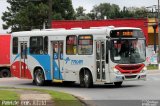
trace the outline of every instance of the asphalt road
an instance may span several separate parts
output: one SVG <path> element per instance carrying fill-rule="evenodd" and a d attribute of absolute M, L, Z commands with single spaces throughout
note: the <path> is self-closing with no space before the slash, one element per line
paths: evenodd
<path fill-rule="evenodd" d="M 82 88 L 78 85 L 77 84 L 71 85 L 54 84 L 49 86 L 45 86 L 41 87 L 33 85 L 31 80 L 20 79 L 14 78 L 6 78 L 0 79 L 0 87 L 8 87 L 27 88 L 41 88 L 50 90 L 54 90 L 68 93 L 72 94 L 78 97 L 87 102 L 87 104 L 93 105 L 95 106 L 97 105 L 102 106 L 116 106 L 114 105 L 126 106 L 130 105 L 131 106 L 139 106 L 137 105 L 143 106 L 147 106 L 142 104 L 144 104 L 148 103 L 155 104 L 157 104 L 153 106 L 158 106 L 160 105 L 160 101 L 156 101 L 159 100 L 160 100 L 160 72 L 152 73 L 148 74 L 147 79 L 147 81 L 136 81 L 124 82 L 122 86 L 123 87 L 117 88 L 112 85 L 94 85 L 94 87 L 92 88 Z"/>

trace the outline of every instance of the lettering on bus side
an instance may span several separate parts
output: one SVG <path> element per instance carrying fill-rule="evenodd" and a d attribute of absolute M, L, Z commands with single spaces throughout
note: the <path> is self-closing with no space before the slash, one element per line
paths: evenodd
<path fill-rule="evenodd" d="M 68 57 L 65 59 L 67 65 L 70 61 L 71 65 L 83 65 L 83 60 L 73 60 Z"/>
<path fill-rule="evenodd" d="M 82 65 L 83 64 L 83 60 L 71 60 L 71 65 Z"/>

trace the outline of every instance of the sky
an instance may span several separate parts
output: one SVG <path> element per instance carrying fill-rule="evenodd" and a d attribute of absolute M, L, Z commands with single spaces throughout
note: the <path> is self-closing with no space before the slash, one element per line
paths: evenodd
<path fill-rule="evenodd" d="M 95 5 L 99 5 L 101 3 L 105 3 L 116 4 L 120 6 L 120 8 L 123 8 L 124 6 L 127 7 L 143 7 L 141 6 L 147 7 L 151 6 L 156 5 L 158 4 L 158 0 L 72 0 L 72 2 L 74 9 L 75 9 L 80 6 L 83 6 L 86 10 L 86 12 L 90 12 L 90 11 L 93 7 Z M 2 12 L 6 11 L 7 10 L 6 7 L 10 5 L 5 1 L 7 0 L 0 0 L 0 34 L 5 33 L 7 32 L 2 29 L 2 25 L 3 21 L 1 20 Z"/>
<path fill-rule="evenodd" d="M 3 31 L 2 25 L 3 21 L 1 20 L 2 12 L 6 11 L 8 9 L 6 7 L 10 5 L 5 1 L 7 0 L 0 0 L 0 34 L 3 34 L 7 32 L 4 30 Z"/>
<path fill-rule="evenodd" d="M 118 6 L 121 8 L 125 7 L 123 6 L 128 7 L 134 7 L 132 6 L 136 7 L 140 7 L 144 6 L 146 7 L 158 4 L 158 0 L 72 0 L 73 6 L 75 8 L 77 8 L 79 6 L 83 6 L 86 10 L 88 12 L 92 9 L 94 5 L 99 5 L 101 3 L 107 3 L 120 5 Z"/>

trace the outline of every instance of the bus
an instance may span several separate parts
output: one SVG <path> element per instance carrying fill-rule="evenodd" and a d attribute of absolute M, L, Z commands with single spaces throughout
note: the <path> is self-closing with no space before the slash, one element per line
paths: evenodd
<path fill-rule="evenodd" d="M 0 78 L 9 77 L 11 77 L 10 66 L 10 36 L 11 38 L 10 34 L 0 34 Z"/>
<path fill-rule="evenodd" d="M 123 81 L 142 80 L 146 80 L 146 64 L 145 66 L 146 58 L 146 41 L 143 33 L 140 28 L 107 26 L 105 27 L 92 27 L 88 29 L 77 28 L 67 29 L 50 29 L 30 31 L 14 32 L 11 37 L 11 72 L 13 76 L 20 78 L 33 79 L 36 85 L 40 86 L 46 84 L 46 82 L 56 82 L 60 83 L 65 82 L 74 82 L 80 84 L 80 86 L 88 88 L 93 86 L 93 84 L 113 84 L 118 87 L 121 86 Z"/>

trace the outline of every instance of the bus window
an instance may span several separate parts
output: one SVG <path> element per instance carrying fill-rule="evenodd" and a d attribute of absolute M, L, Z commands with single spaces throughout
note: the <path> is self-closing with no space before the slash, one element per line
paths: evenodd
<path fill-rule="evenodd" d="M 58 59 L 58 54 L 59 56 L 58 51 L 58 42 L 54 42 L 53 45 L 53 57 L 55 60 Z"/>
<path fill-rule="evenodd" d="M 60 59 L 63 60 L 63 42 L 59 42 L 59 47 L 60 51 L 59 49 L 60 56 Z"/>
<path fill-rule="evenodd" d="M 21 59 L 27 59 L 27 43 L 20 43 L 21 49 L 20 53 L 21 55 Z"/>
<path fill-rule="evenodd" d="M 48 54 L 48 37 L 46 35 L 44 38 L 44 54 Z"/>
<path fill-rule="evenodd" d="M 77 52 L 77 36 L 75 35 L 69 35 L 68 37 L 67 35 L 66 42 L 66 54 L 71 55 L 75 55 Z"/>
<path fill-rule="evenodd" d="M 78 54 L 81 55 L 91 55 L 93 52 L 93 37 L 90 35 L 80 35 L 78 38 Z"/>
<path fill-rule="evenodd" d="M 13 54 L 17 54 L 18 52 L 18 37 L 14 37 L 13 40 L 13 45 L 12 43 L 13 47 L 12 50 Z"/>
<path fill-rule="evenodd" d="M 33 54 L 43 54 L 43 37 L 31 37 L 30 40 L 30 53 Z"/>

